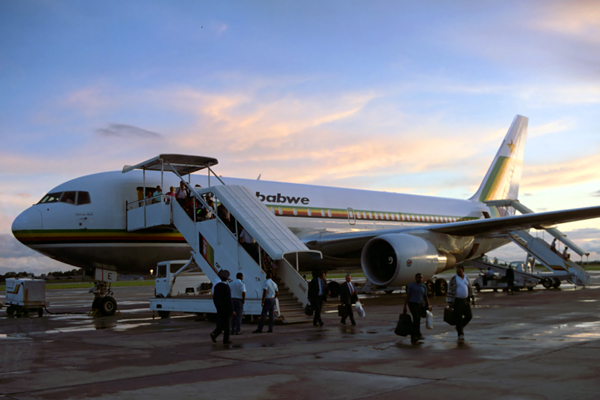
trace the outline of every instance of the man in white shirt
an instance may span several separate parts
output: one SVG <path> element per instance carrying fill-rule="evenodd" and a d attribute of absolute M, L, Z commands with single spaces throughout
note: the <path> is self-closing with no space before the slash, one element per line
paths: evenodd
<path fill-rule="evenodd" d="M 472 298 L 472 304 L 475 305 L 475 299 L 471 285 L 468 279 L 464 274 L 464 267 L 460 265 L 456 267 L 457 274 L 451 279 L 448 292 L 448 301 L 453 308 L 456 322 L 456 328 L 459 341 L 464 341 L 464 328 L 472 318 L 472 313 L 469 301 Z"/>
<path fill-rule="evenodd" d="M 257 244 L 255 240 L 249 232 L 244 228 L 241 232 L 239 236 L 239 241 L 244 248 L 253 259 L 258 263 L 259 260 Z"/>
<path fill-rule="evenodd" d="M 245 301 L 246 289 L 245 285 L 243 281 L 243 273 L 236 273 L 236 280 L 230 283 L 230 285 L 232 300 L 233 310 L 236 314 L 232 317 L 231 324 L 231 334 L 236 335 L 240 334 L 241 330 L 242 315 L 243 311 L 243 306 Z"/>
<path fill-rule="evenodd" d="M 268 332 L 271 333 L 273 332 L 274 320 L 274 310 L 276 302 L 276 298 L 278 297 L 278 288 L 276 283 L 272 279 L 271 273 L 267 273 L 266 280 L 263 286 L 262 306 L 262 310 L 259 324 L 257 328 L 253 333 L 262 333 L 267 313 L 269 314 L 269 327 Z"/>

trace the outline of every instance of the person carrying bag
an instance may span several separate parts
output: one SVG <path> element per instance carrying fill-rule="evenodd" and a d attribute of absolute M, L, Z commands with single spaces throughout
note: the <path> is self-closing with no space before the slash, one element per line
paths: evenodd
<path fill-rule="evenodd" d="M 420 322 L 422 317 L 426 317 L 426 312 L 432 310 L 428 299 L 426 286 L 423 282 L 423 277 L 421 273 L 417 273 L 415 276 L 415 281 L 409 284 L 406 289 L 406 300 L 404 306 L 404 314 L 409 309 L 412 316 L 412 324 L 411 341 L 414 345 L 419 341 L 424 339 L 424 338 L 420 331 Z"/>

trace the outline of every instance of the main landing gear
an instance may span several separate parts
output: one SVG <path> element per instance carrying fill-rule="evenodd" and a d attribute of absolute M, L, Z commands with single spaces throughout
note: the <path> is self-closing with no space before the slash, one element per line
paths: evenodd
<path fill-rule="evenodd" d="M 90 315 L 113 316 L 117 310 L 117 303 L 113 296 L 113 292 L 111 290 L 111 283 L 101 282 L 95 282 L 95 286 L 92 290 L 95 296 L 94 300 L 92 304 L 92 310 L 90 311 Z"/>
<path fill-rule="evenodd" d="M 429 280 L 426 282 L 427 292 L 428 296 L 434 296 L 432 295 L 442 296 L 446 296 L 448 289 L 448 285 L 446 280 L 442 278 L 437 278 L 434 280 Z"/>

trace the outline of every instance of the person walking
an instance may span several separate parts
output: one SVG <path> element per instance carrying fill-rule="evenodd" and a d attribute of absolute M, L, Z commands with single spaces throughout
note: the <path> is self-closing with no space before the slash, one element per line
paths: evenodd
<path fill-rule="evenodd" d="M 506 271 L 505 278 L 505 280 L 507 284 L 507 292 L 514 295 L 514 271 L 512 267 L 510 265 Z"/>
<path fill-rule="evenodd" d="M 229 339 L 230 331 L 229 324 L 231 316 L 236 314 L 233 310 L 231 298 L 231 291 L 227 281 L 230 275 L 229 271 L 225 270 L 221 270 L 218 274 L 221 281 L 216 284 L 213 289 L 213 299 L 217 312 L 216 328 L 210 335 L 211 340 L 216 343 L 216 339 L 222 332 L 224 335 L 223 340 L 223 344 L 229 344 L 231 343 Z"/>
<path fill-rule="evenodd" d="M 243 312 L 243 308 L 245 301 L 246 289 L 245 285 L 243 281 L 243 274 L 240 272 L 236 274 L 236 280 L 229 285 L 231 290 L 232 302 L 233 309 L 234 313 L 231 322 L 231 335 L 239 335 L 241 332 L 241 325 Z"/>
<path fill-rule="evenodd" d="M 257 328 L 253 333 L 262 333 L 267 313 L 269 314 L 269 325 L 268 332 L 271 333 L 273 332 L 274 322 L 274 310 L 276 302 L 276 298 L 278 297 L 278 288 L 276 283 L 272 279 L 272 275 L 269 273 L 267 273 L 265 282 L 263 286 L 262 307 L 261 315 L 259 324 Z"/>
<path fill-rule="evenodd" d="M 432 310 L 427 295 L 426 285 L 423 282 L 423 277 L 421 273 L 417 273 L 415 276 L 415 281 L 409 284 L 406 289 L 406 298 L 404 306 L 404 314 L 407 310 L 407 305 L 412 316 L 413 324 L 411 334 L 411 342 L 414 344 L 424 339 L 420 331 L 420 320 L 425 309 Z"/>
<path fill-rule="evenodd" d="M 326 301 L 329 291 L 327 283 L 325 279 L 326 271 L 322 271 L 320 272 L 313 272 L 313 278 L 309 285 L 308 294 L 308 298 L 310 302 L 313 307 L 314 311 L 313 325 L 322 327 L 324 324 L 321 318 L 321 313 L 323 302 Z"/>
<path fill-rule="evenodd" d="M 350 274 L 346 274 L 346 282 L 340 285 L 340 300 L 346 311 L 344 315 L 341 320 L 341 324 L 346 324 L 346 319 L 349 318 L 353 327 L 356 323 L 354 317 L 352 308 L 352 304 L 356 304 L 358 297 L 355 289 L 351 281 L 352 279 Z"/>
<path fill-rule="evenodd" d="M 473 290 L 468 278 L 464 274 L 464 267 L 460 265 L 456 267 L 457 274 L 451 279 L 448 292 L 448 302 L 453 309 L 456 322 L 456 328 L 458 336 L 458 341 L 465 341 L 464 328 L 472 318 L 472 313 L 469 301 L 471 298 L 473 306 L 475 305 L 475 298 L 473 294 Z"/>

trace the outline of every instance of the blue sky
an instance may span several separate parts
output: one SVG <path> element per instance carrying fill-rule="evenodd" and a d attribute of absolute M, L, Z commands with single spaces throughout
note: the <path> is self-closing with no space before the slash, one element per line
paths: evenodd
<path fill-rule="evenodd" d="M 116 169 L 167 151 L 215 156 L 223 175 L 252 178 L 262 174 L 263 179 L 464 198 L 474 194 L 515 114 L 530 117 L 520 201 L 537 211 L 599 205 L 600 197 L 600 3 L 593 1 L 463 1 L 459 2 L 325 1 L 192 2 L 188 1 L 0 1 L 0 223 L 0 271 L 24 266 L 39 270 L 61 267 L 13 242 L 10 226 L 15 216 L 60 182 L 85 174 Z M 600 258 L 599 221 L 595 220 L 561 226 L 596 258 Z M 510 258 L 522 256 L 509 248 L 500 254 Z"/>

